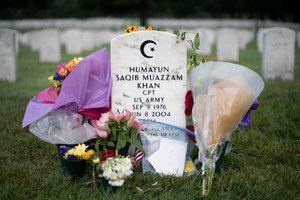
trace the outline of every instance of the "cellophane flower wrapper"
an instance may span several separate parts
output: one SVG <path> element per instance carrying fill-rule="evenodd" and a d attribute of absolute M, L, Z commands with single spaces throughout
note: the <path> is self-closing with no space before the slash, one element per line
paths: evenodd
<path fill-rule="evenodd" d="M 192 113 L 193 121 L 195 128 L 195 136 L 199 152 L 198 158 L 202 163 L 202 168 L 204 177 L 203 186 L 203 195 L 207 195 L 211 189 L 213 174 L 215 167 L 215 163 L 220 156 L 225 143 L 230 140 L 231 135 L 264 88 L 264 83 L 261 77 L 253 71 L 245 67 L 235 64 L 223 62 L 207 62 L 199 65 L 191 70 L 190 71 L 190 84 L 193 94 L 194 104 Z"/>
<path fill-rule="evenodd" d="M 161 138 L 165 138 L 179 141 L 188 143 L 189 145 L 188 144 L 188 149 L 192 148 L 192 143 L 188 142 L 192 139 L 189 138 L 194 138 L 194 133 L 185 128 L 179 127 L 161 122 L 143 119 L 140 119 L 144 127 L 142 131 L 140 132 L 141 138 L 141 142 L 143 146 L 145 153 L 142 164 L 143 168 L 143 172 L 156 172 L 154 168 L 147 159 L 160 148 L 160 144 Z"/>
<path fill-rule="evenodd" d="M 110 110 L 111 86 L 112 83 L 110 67 L 110 60 L 106 49 L 102 49 L 82 59 L 63 82 L 59 95 L 53 86 L 46 89 L 37 94 L 33 99 L 31 99 L 27 107 L 23 121 L 23 127 L 30 125 L 30 131 L 42 140 L 55 144 L 72 144 L 81 143 L 93 138 L 97 135 L 95 128 L 88 123 L 87 120 L 80 119 L 79 114 L 83 115 L 92 120 L 100 118 L 101 114 Z"/>

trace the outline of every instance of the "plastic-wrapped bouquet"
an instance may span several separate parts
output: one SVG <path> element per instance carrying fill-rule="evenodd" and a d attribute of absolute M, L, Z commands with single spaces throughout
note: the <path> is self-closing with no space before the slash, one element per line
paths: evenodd
<path fill-rule="evenodd" d="M 195 128 L 195 136 L 199 152 L 198 158 L 202 163 L 203 177 L 203 196 L 209 195 L 212 185 L 213 174 L 215 169 L 215 164 L 221 153 L 224 146 L 230 139 L 231 135 L 264 88 L 264 83 L 260 76 L 248 68 L 234 64 L 222 62 L 206 62 L 208 63 L 203 63 L 190 71 L 190 82 L 193 95 L 194 104 L 192 113 L 193 115 L 193 121 Z"/>
<path fill-rule="evenodd" d="M 59 64 L 55 74 L 48 79 L 53 82 L 54 86 L 49 87 L 40 92 L 32 98 L 28 104 L 23 121 L 23 128 L 30 124 L 29 131 L 41 139 L 53 144 L 77 144 L 82 143 L 97 137 L 96 129 L 89 123 L 89 120 L 99 119 L 101 114 L 110 110 L 111 82 L 110 60 L 106 49 L 102 49 L 84 58 L 75 58 L 66 64 Z"/>

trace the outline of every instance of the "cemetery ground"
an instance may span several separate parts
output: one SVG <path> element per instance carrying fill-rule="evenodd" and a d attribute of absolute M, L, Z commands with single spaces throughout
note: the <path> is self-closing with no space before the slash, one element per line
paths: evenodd
<path fill-rule="evenodd" d="M 53 74 L 56 68 L 57 63 L 40 63 L 36 52 L 32 52 L 28 47 L 21 46 L 18 58 L 18 79 L 16 83 L 0 82 L 0 114 L 0 199 L 199 199 L 201 195 L 201 174 L 180 178 L 169 176 L 162 177 L 158 175 L 150 174 L 136 173 L 125 182 L 124 186 L 111 193 L 104 192 L 101 187 L 96 190 L 86 184 L 91 180 L 91 169 L 84 177 L 74 180 L 67 176 L 63 175 L 61 170 L 56 146 L 45 142 L 30 133 L 26 129 L 22 129 L 21 124 L 28 101 L 38 92 L 52 84 L 46 79 Z M 234 133 L 231 141 L 232 147 L 231 151 L 225 158 L 220 175 L 215 176 L 212 192 L 208 199 L 300 199 L 300 113 L 300 49 L 296 47 L 295 80 L 291 82 L 278 80 L 265 81 L 265 88 L 259 98 L 259 109 L 253 112 L 253 123 L 250 127 L 244 128 L 240 127 Z M 261 57 L 253 41 L 246 50 L 240 51 L 240 64 L 248 67 L 261 74 Z M 62 60 L 67 61 L 75 56 L 63 53 Z M 212 56 L 206 57 L 207 61 L 216 60 L 215 51 Z M 93 51 L 79 55 L 84 57 Z M 140 187 L 143 191 L 138 192 L 136 187 Z M 197 153 L 195 148 L 195 158 Z"/>

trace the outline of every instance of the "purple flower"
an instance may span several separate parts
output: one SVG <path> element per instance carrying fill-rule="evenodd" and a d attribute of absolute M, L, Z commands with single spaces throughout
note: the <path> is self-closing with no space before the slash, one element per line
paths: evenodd
<path fill-rule="evenodd" d="M 60 146 L 59 150 L 59 154 L 62 156 L 64 156 L 64 155 L 70 148 L 66 146 Z"/>
<path fill-rule="evenodd" d="M 61 80 L 61 76 L 57 73 L 56 73 L 53 78 L 55 80 Z"/>
<path fill-rule="evenodd" d="M 77 160 L 77 157 L 73 155 L 68 155 L 67 160 Z"/>
<path fill-rule="evenodd" d="M 58 70 L 62 67 L 65 67 L 67 65 L 65 63 L 61 63 L 57 66 L 57 70 Z"/>

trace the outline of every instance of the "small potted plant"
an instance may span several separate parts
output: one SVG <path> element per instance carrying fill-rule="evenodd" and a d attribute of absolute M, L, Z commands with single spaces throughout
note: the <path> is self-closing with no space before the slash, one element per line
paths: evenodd
<path fill-rule="evenodd" d="M 59 152 L 59 156 L 61 164 L 64 174 L 70 175 L 73 177 L 79 177 L 83 175 L 86 169 L 86 161 L 90 159 L 91 155 L 92 155 L 96 152 L 92 149 L 88 149 L 89 146 L 84 144 L 79 144 L 75 146 L 73 145 L 59 145 L 58 148 Z"/>

